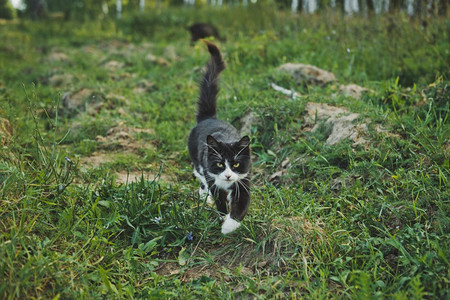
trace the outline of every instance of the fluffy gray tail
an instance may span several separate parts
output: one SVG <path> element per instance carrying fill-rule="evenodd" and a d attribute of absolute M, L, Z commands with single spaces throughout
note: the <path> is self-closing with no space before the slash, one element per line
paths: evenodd
<path fill-rule="evenodd" d="M 211 60 L 207 63 L 206 70 L 200 85 L 200 93 L 198 103 L 198 112 L 196 118 L 198 122 L 209 118 L 213 118 L 216 116 L 217 108 L 217 95 L 219 90 L 218 83 L 219 73 L 225 69 L 225 64 L 223 60 L 220 52 L 216 45 L 206 40 L 202 40 L 207 46 L 209 52 L 211 56 Z"/>

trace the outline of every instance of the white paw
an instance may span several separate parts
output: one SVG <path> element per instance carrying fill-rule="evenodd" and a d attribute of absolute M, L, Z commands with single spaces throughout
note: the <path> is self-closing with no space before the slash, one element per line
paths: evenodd
<path fill-rule="evenodd" d="M 208 195 L 207 200 L 206 198 L 206 203 L 209 205 L 213 205 L 214 203 L 214 199 L 210 196 L 212 195 Z"/>
<path fill-rule="evenodd" d="M 227 234 L 232 232 L 237 229 L 241 225 L 240 222 L 239 222 L 235 220 L 230 217 L 230 214 L 227 214 L 224 222 L 222 225 L 222 234 Z"/>
<path fill-rule="evenodd" d="M 201 197 L 207 194 L 208 194 L 208 190 L 207 189 L 203 189 L 200 187 L 198 192 Z"/>

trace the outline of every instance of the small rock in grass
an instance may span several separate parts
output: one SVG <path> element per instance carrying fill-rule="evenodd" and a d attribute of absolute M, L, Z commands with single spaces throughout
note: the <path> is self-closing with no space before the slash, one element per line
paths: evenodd
<path fill-rule="evenodd" d="M 342 107 L 338 107 L 322 103 L 317 103 L 309 102 L 306 106 L 306 115 L 304 118 L 304 122 L 308 131 L 314 132 L 319 129 L 322 121 L 324 121 L 326 126 L 330 127 L 331 131 L 325 142 L 329 145 L 334 145 L 347 138 L 352 140 L 356 144 L 362 144 L 367 142 L 363 137 L 367 132 L 367 124 L 357 121 L 360 117 L 360 115 L 356 113 L 352 113 L 347 109 Z"/>
<path fill-rule="evenodd" d="M 321 69 L 312 65 L 297 63 L 287 63 L 278 67 L 278 71 L 285 72 L 291 75 L 298 85 L 305 82 L 309 84 L 318 85 L 325 85 L 332 82 L 336 80 L 335 75 L 331 72 Z"/>
<path fill-rule="evenodd" d="M 354 98 L 360 100 L 365 93 L 369 93 L 371 91 L 368 89 L 355 84 L 350 84 L 348 85 L 341 85 L 339 88 L 339 94 L 340 94 Z"/>

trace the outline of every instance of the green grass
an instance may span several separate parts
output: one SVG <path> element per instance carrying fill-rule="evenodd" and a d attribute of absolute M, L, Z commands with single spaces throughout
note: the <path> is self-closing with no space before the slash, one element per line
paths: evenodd
<path fill-rule="evenodd" d="M 285 298 L 395 298 L 448 298 L 449 292 L 450 207 L 449 178 L 449 21 L 440 18 L 430 19 L 426 28 L 402 15 L 371 18 L 346 18 L 328 13 L 296 16 L 266 8 L 247 10 L 170 9 L 139 15 L 127 15 L 119 22 L 108 19 L 83 23 L 33 22 L 25 21 L 2 25 L 0 53 L 0 117 L 9 120 L 14 132 L 10 136 L 0 122 L 0 298 L 168 298 L 186 299 Z M 218 116 L 240 127 L 240 118 L 251 110 L 258 119 L 251 127 L 254 158 L 252 203 L 240 229 L 229 236 L 221 236 L 219 214 L 197 197 L 198 183 L 192 179 L 186 140 L 192 126 L 201 68 L 209 57 L 203 44 L 190 45 L 185 25 L 197 21 L 214 21 L 228 40 L 218 43 L 228 65 L 222 75 Z M 340 106 L 360 114 L 359 121 L 368 120 L 365 144 L 355 145 L 348 139 L 331 146 L 325 142 L 331 130 L 324 121 L 315 132 L 305 130 L 304 118 L 308 101 Z M 297 86 L 292 79 L 277 72 L 276 68 L 287 61 L 312 64 L 335 73 L 339 82 L 325 87 Z M 357 83 L 373 90 L 359 100 L 337 94 L 339 84 Z M 88 91 L 80 106 L 73 110 L 64 109 L 63 93 L 75 94 L 84 89 Z M 302 98 L 292 100 L 271 89 L 270 82 L 301 92 Z M 166 58 L 166 62 L 150 60 L 148 54 Z M 98 164 L 89 164 L 101 156 L 108 159 Z M 123 184 L 118 173 L 131 175 Z M 119 67 L 108 65 L 112 60 L 120 63 Z M 275 172 L 282 172 L 278 178 L 270 180 Z"/>

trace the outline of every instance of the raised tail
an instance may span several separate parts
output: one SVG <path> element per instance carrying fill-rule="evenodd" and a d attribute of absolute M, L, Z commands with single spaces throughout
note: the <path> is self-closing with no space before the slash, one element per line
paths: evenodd
<path fill-rule="evenodd" d="M 207 63 L 206 70 L 200 85 L 200 93 L 198 103 L 198 110 L 196 118 L 198 122 L 210 118 L 215 118 L 217 111 L 217 95 L 219 90 L 218 83 L 219 73 L 225 69 L 225 64 L 223 60 L 220 52 L 216 45 L 206 40 L 202 40 L 207 46 L 209 52 L 211 56 L 211 60 Z"/>

